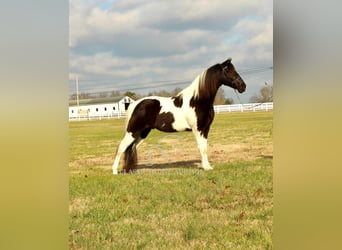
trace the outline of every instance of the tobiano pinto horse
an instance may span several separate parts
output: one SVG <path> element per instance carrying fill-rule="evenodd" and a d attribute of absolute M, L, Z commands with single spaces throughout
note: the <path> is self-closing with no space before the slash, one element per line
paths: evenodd
<path fill-rule="evenodd" d="M 192 131 L 196 140 L 201 157 L 201 167 L 205 170 L 209 170 L 213 169 L 208 161 L 207 150 L 207 140 L 210 127 L 214 117 L 214 111 L 213 104 L 217 91 L 221 85 L 225 85 L 237 90 L 240 94 L 245 91 L 246 85 L 231 62 L 231 57 L 225 61 L 212 66 L 204 71 L 194 79 L 190 85 L 173 97 L 167 97 L 151 96 L 140 99 L 130 105 L 128 109 L 128 114 L 126 122 L 126 133 L 119 145 L 112 169 L 114 174 L 118 174 L 118 168 L 122 154 L 124 154 L 124 162 L 123 171 L 128 172 L 135 170 L 137 166 L 137 148 L 148 135 L 152 129 L 157 129 L 164 132 L 169 132 Z"/>

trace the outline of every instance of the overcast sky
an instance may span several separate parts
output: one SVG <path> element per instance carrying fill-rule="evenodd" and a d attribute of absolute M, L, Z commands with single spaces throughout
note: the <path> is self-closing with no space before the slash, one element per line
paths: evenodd
<path fill-rule="evenodd" d="M 222 0 L 204 0 L 192 1 L 186 0 L 160 1 L 138 0 L 70 0 L 70 65 L 69 90 L 70 94 L 75 93 L 75 74 L 79 79 L 79 92 L 100 92 L 112 90 L 124 91 L 129 90 L 139 93 L 146 94 L 150 91 L 163 89 L 172 90 L 176 87 L 183 88 L 190 84 L 193 79 L 205 69 L 230 57 L 233 63 L 247 84 L 247 91 L 239 96 L 242 102 L 247 102 L 252 95 L 257 93 L 266 82 L 273 85 L 273 70 L 267 70 L 248 74 L 246 70 L 273 66 L 273 2 L 269 0 L 248 0 L 244 1 Z M 235 93 L 228 87 L 224 87 L 226 98 L 233 98 L 238 103 Z"/>

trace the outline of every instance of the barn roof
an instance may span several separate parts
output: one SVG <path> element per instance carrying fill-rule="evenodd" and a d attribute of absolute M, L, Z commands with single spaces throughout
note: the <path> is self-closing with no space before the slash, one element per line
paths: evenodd
<path fill-rule="evenodd" d="M 127 96 L 117 96 L 115 97 L 106 97 L 102 98 L 86 99 L 80 99 L 79 101 L 79 105 L 90 105 L 99 104 L 116 103 L 118 102 Z M 75 100 L 69 100 L 69 106 L 77 106 L 77 101 Z"/>

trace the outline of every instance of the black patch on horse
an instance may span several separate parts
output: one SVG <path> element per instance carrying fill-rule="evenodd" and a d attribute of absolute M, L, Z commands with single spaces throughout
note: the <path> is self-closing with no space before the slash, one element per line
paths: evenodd
<path fill-rule="evenodd" d="M 175 106 L 179 108 L 181 108 L 183 104 L 183 96 L 181 95 L 177 95 L 179 96 L 172 97 Z"/>
<path fill-rule="evenodd" d="M 142 138 L 146 138 L 151 129 L 155 127 L 155 122 L 160 111 L 161 110 L 160 101 L 153 99 L 148 99 L 141 101 L 135 108 L 131 116 L 131 118 L 127 126 L 127 132 L 132 132 L 133 137 L 136 138 L 140 137 Z"/>
<path fill-rule="evenodd" d="M 145 139 L 148 135 L 151 130 L 151 128 L 147 128 L 145 129 L 140 133 L 140 137 L 143 139 Z"/>
<path fill-rule="evenodd" d="M 155 122 L 154 128 L 155 128 L 161 131 L 166 132 L 176 132 L 176 131 L 172 126 L 172 124 L 175 120 L 173 114 L 170 112 L 163 112 L 157 116 L 157 118 Z"/>
<path fill-rule="evenodd" d="M 197 118 L 197 128 L 201 135 L 204 136 L 207 140 L 210 127 L 210 126 L 214 118 L 214 110 L 213 105 L 201 100 L 197 98 L 192 97 L 190 101 L 190 106 L 194 108 Z"/>

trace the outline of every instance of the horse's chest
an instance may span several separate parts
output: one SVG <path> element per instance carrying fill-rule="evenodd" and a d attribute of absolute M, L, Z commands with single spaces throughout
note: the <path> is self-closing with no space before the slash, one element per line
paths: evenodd
<path fill-rule="evenodd" d="M 190 126 L 192 127 L 195 123 L 196 124 L 197 119 L 196 114 L 194 109 L 189 107 L 189 108 L 186 109 L 183 114 L 184 114 L 184 118 L 189 125 Z"/>

